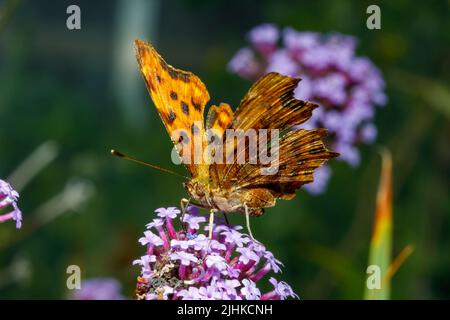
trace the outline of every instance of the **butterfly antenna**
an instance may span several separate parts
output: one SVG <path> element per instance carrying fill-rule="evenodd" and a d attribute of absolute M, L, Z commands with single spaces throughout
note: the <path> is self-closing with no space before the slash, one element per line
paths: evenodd
<path fill-rule="evenodd" d="M 165 168 L 164 168 L 154 165 L 148 163 L 134 158 L 118 151 L 112 148 L 111 153 L 111 154 L 130 161 L 155 169 L 174 175 L 181 177 L 185 179 L 189 180 L 190 178 Z"/>

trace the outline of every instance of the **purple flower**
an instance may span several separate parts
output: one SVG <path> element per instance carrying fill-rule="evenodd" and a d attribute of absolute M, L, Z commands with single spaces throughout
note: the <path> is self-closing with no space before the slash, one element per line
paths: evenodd
<path fill-rule="evenodd" d="M 279 50 L 272 55 L 268 62 L 268 66 L 267 67 L 266 72 L 272 72 L 272 71 L 284 74 L 284 75 L 295 76 L 298 74 L 299 67 L 295 61 L 294 61 L 286 50 Z"/>
<path fill-rule="evenodd" d="M 194 287 L 190 287 L 186 290 L 187 289 L 181 290 L 178 294 L 178 296 L 183 298 L 185 300 L 201 300 L 201 295 L 198 288 Z"/>
<path fill-rule="evenodd" d="M 241 294 L 248 300 L 259 300 L 260 296 L 261 298 L 261 293 L 259 289 L 257 288 L 255 283 L 252 281 L 248 279 L 245 279 L 242 281 L 243 287 L 241 290 Z"/>
<path fill-rule="evenodd" d="M 374 67 L 370 60 L 368 58 L 362 57 L 357 57 L 359 58 L 355 58 L 352 62 L 352 66 L 348 65 L 348 69 L 346 71 L 350 78 L 354 81 L 364 81 L 365 77 L 369 76 L 373 73 L 373 69 Z"/>
<path fill-rule="evenodd" d="M 284 46 L 290 51 L 292 55 L 298 58 L 299 54 L 300 54 L 306 50 L 312 49 L 319 45 L 319 40 L 320 38 L 318 33 L 312 32 L 299 32 L 291 28 L 286 28 L 283 32 Z"/>
<path fill-rule="evenodd" d="M 230 71 L 250 80 L 255 80 L 266 73 L 273 71 L 303 79 L 293 93 L 297 99 L 313 101 L 322 107 L 315 110 L 311 119 L 297 127 L 305 129 L 312 129 L 325 127 L 330 131 L 331 147 L 342 154 L 338 159 L 346 162 L 352 166 L 358 166 L 360 159 L 359 152 L 357 148 L 360 143 L 370 144 L 375 142 L 377 131 L 373 122 L 375 115 L 376 107 L 386 105 L 387 99 L 384 90 L 385 85 L 381 72 L 369 58 L 356 56 L 357 39 L 351 36 L 335 33 L 324 35 L 314 32 L 300 32 L 291 28 L 284 29 L 282 33 L 282 46 L 272 48 L 269 55 L 261 53 L 261 44 L 265 38 L 273 46 L 276 42 L 275 31 L 268 30 L 277 30 L 276 26 L 267 24 L 253 28 L 251 32 L 250 43 L 252 48 L 245 48 L 245 58 L 237 55 L 232 60 L 234 65 L 244 64 L 252 67 L 252 71 L 244 73 L 239 69 L 230 67 Z M 308 185 L 306 189 L 315 194 L 324 192 L 331 175 L 330 167 L 315 175 L 314 182 Z"/>
<path fill-rule="evenodd" d="M 94 279 L 85 280 L 81 282 L 81 289 L 74 291 L 71 298 L 75 300 L 123 300 L 124 298 L 121 292 L 121 287 L 120 283 L 116 280 L 111 278 L 92 278 Z"/>
<path fill-rule="evenodd" d="M 253 45 L 259 52 L 261 54 L 266 57 L 269 57 L 276 48 L 276 44 L 278 40 L 279 36 L 279 31 L 277 27 L 273 24 L 263 24 L 256 27 L 249 32 L 248 36 L 250 41 Z"/>
<path fill-rule="evenodd" d="M 152 263 L 156 262 L 156 256 L 154 255 L 145 255 L 140 258 L 133 261 L 133 265 L 138 265 L 142 266 L 142 275 L 144 278 L 148 278 L 152 276 Z"/>
<path fill-rule="evenodd" d="M 315 170 L 314 174 L 313 172 L 314 183 L 309 184 L 305 185 L 305 189 L 309 191 L 312 194 L 318 194 L 323 193 L 326 189 L 327 185 L 332 173 L 330 167 L 327 165 L 323 165 Z"/>
<path fill-rule="evenodd" d="M 182 265 L 188 266 L 192 263 L 191 262 L 195 263 L 199 260 L 191 253 L 188 253 L 183 251 L 180 251 L 170 254 L 170 258 L 173 260 L 179 260 Z"/>
<path fill-rule="evenodd" d="M 310 100 L 313 96 L 313 85 L 310 79 L 306 76 L 302 76 L 301 81 L 301 85 L 297 86 L 297 87 L 294 92 L 294 95 L 296 99 L 303 100 Z M 322 109 L 316 109 L 314 112 L 316 113 L 317 111 Z M 311 121 L 311 120 L 307 122 L 307 123 Z"/>
<path fill-rule="evenodd" d="M 272 253 L 267 251 L 268 252 L 265 252 L 264 256 L 267 260 L 268 263 L 271 269 L 276 273 L 282 272 L 280 266 L 283 266 L 282 262 L 275 258 Z"/>
<path fill-rule="evenodd" d="M 349 164 L 354 167 L 358 166 L 360 161 L 360 155 L 358 149 L 350 144 L 346 143 L 337 143 L 335 146 L 335 150 L 340 153 L 342 158 L 343 156 L 343 160 L 347 162 Z"/>
<path fill-rule="evenodd" d="M 155 211 L 159 217 L 164 218 L 168 218 L 173 219 L 177 217 L 177 216 L 180 212 L 181 211 L 174 207 L 170 207 L 168 208 L 160 208 L 155 210 Z"/>
<path fill-rule="evenodd" d="M 364 101 L 352 100 L 348 105 L 347 109 L 342 113 L 342 117 L 346 122 L 346 124 L 354 127 L 359 125 L 361 123 L 367 123 L 373 118 L 374 114 L 374 110 Z"/>
<path fill-rule="evenodd" d="M 20 194 L 12 188 L 10 184 L 0 178 L 0 222 L 4 222 L 4 221 L 12 219 L 12 220 L 16 221 L 16 227 L 17 229 L 21 228 L 22 222 L 22 214 L 17 204 L 18 199 Z"/>
<path fill-rule="evenodd" d="M 224 237 L 224 241 L 227 243 L 231 243 L 235 244 L 239 247 L 242 247 L 247 243 L 251 241 L 250 238 L 244 235 L 243 234 L 236 230 L 231 229 L 225 230 L 225 231 L 221 233 Z"/>
<path fill-rule="evenodd" d="M 159 218 L 156 218 L 151 221 L 153 222 L 151 222 L 146 225 L 147 229 L 150 229 L 154 227 L 159 227 L 163 225 L 164 225 L 164 221 L 163 220 Z"/>
<path fill-rule="evenodd" d="M 353 63 L 354 57 L 354 53 L 357 43 L 356 38 L 347 35 L 337 34 L 337 33 L 331 35 L 325 45 L 327 46 L 330 51 L 332 59 L 332 62 L 339 70 L 344 71 L 351 67 L 350 63 Z"/>
<path fill-rule="evenodd" d="M 240 287 L 241 286 L 241 282 L 235 279 L 231 279 L 233 280 L 225 280 L 218 282 L 218 287 L 223 289 L 226 294 L 230 297 L 234 297 L 238 295 L 237 294 L 236 288 Z"/>
<path fill-rule="evenodd" d="M 231 72 L 239 74 L 242 78 L 251 79 L 259 75 L 260 71 L 260 67 L 253 52 L 248 48 L 241 48 L 235 55 L 228 64 L 228 68 Z"/>
<path fill-rule="evenodd" d="M 342 125 L 342 121 L 343 121 L 342 117 L 342 113 L 338 112 L 339 111 L 332 110 L 322 116 L 322 123 L 330 130 L 337 131 Z"/>
<path fill-rule="evenodd" d="M 269 282 L 273 284 L 274 288 L 274 290 L 272 293 L 273 294 L 277 296 L 282 300 L 284 300 L 288 297 L 293 297 L 298 299 L 298 296 L 294 293 L 292 289 L 287 283 L 283 282 L 284 281 L 278 282 L 275 278 L 271 278 L 270 277 Z M 269 296 L 271 293 L 268 294 Z"/>
<path fill-rule="evenodd" d="M 302 55 L 301 59 L 303 64 L 304 70 L 311 70 L 311 75 L 315 75 L 319 73 L 323 73 L 327 68 L 331 66 L 333 61 L 331 53 L 327 47 L 323 46 L 317 46 L 313 48 L 305 51 Z"/>
<path fill-rule="evenodd" d="M 217 255 L 208 255 L 206 259 L 206 266 L 209 268 L 215 267 L 216 268 L 220 271 L 226 271 L 228 266 L 226 261 L 224 257 Z"/>
<path fill-rule="evenodd" d="M 338 105 L 342 104 L 346 101 L 347 97 L 346 90 L 347 81 L 343 74 L 337 73 L 332 73 L 328 75 L 315 80 L 313 86 L 312 84 L 314 95 L 320 98 L 328 100 L 331 104 Z"/>
<path fill-rule="evenodd" d="M 194 229 L 197 230 L 200 228 L 199 223 L 207 221 L 205 217 L 199 217 L 188 214 L 185 214 L 183 220 L 184 223 L 185 221 L 188 225 L 190 229 Z"/>
<path fill-rule="evenodd" d="M 150 263 L 156 262 L 156 256 L 154 255 L 144 255 L 146 256 L 142 256 L 141 259 L 137 259 L 133 261 L 133 265 L 140 264 L 138 265 L 145 266 L 150 265 Z"/>
<path fill-rule="evenodd" d="M 190 247 L 195 245 L 197 243 L 193 240 L 195 239 L 183 240 L 177 240 L 173 239 L 170 244 L 172 248 L 180 248 L 184 250 L 188 249 Z"/>
<path fill-rule="evenodd" d="M 241 269 L 235 268 L 228 265 L 227 267 L 227 271 L 226 272 L 230 278 L 238 278 L 240 274 Z"/>
<path fill-rule="evenodd" d="M 212 285 L 210 285 L 206 287 L 200 287 L 198 291 L 199 294 L 201 298 L 199 299 L 202 300 L 221 300 L 222 298 L 222 294 L 221 292 L 215 283 Z"/>
<path fill-rule="evenodd" d="M 239 261 L 243 262 L 244 264 L 248 264 L 251 260 L 257 262 L 259 261 L 259 257 L 253 250 L 249 248 L 241 247 L 242 248 L 238 248 L 235 250 L 241 254 L 240 258 L 239 256 Z"/>
<path fill-rule="evenodd" d="M 152 244 L 150 245 L 156 246 L 160 246 L 164 244 L 164 241 L 159 237 L 152 232 L 150 231 L 145 231 L 144 233 L 144 237 L 139 238 L 139 242 L 143 245 Z"/>
<path fill-rule="evenodd" d="M 364 125 L 361 130 L 361 140 L 365 143 L 372 143 L 375 141 L 377 134 L 377 130 L 376 126 L 371 123 L 367 123 L 369 124 Z"/>
<path fill-rule="evenodd" d="M 209 227 L 205 218 L 199 215 L 192 206 L 186 209 L 190 216 L 184 221 L 189 221 L 193 218 L 204 218 L 195 220 L 195 228 L 175 230 L 173 238 L 169 233 L 168 226 L 170 221 L 166 219 L 162 226 L 157 223 L 149 223 L 149 229 L 144 232 L 144 237 L 140 239 L 141 244 L 147 246 L 146 254 L 132 263 L 141 266 L 141 274 L 138 278 L 136 291 L 138 299 L 168 299 L 172 300 L 181 299 L 210 300 L 222 299 L 226 300 L 257 299 L 266 299 L 258 287 L 259 282 L 267 281 L 266 276 L 269 272 L 279 273 L 281 264 L 264 246 L 238 231 L 242 227 L 223 224 L 216 220 L 212 231 L 213 237 L 211 241 L 207 236 Z M 270 299 L 283 299 L 287 296 L 272 291 L 265 294 Z M 156 230 L 159 236 L 152 232 Z"/>

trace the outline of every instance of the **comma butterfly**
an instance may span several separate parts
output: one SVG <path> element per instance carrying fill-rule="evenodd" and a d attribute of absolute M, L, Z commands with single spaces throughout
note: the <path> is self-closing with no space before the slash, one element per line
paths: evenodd
<path fill-rule="evenodd" d="M 238 212 L 253 216 L 261 216 L 265 208 L 274 206 L 277 199 L 292 199 L 295 195 L 295 191 L 304 184 L 312 182 L 314 170 L 338 154 L 328 150 L 321 139 L 327 134 L 325 129 L 304 130 L 296 127 L 309 119 L 317 104 L 295 99 L 293 93 L 300 80 L 273 72 L 267 74 L 254 83 L 242 100 L 234 113 L 231 107 L 225 103 L 210 106 L 205 121 L 204 116 L 205 107 L 210 99 L 209 93 L 200 79 L 192 73 L 177 69 L 166 63 L 153 46 L 137 39 L 135 44 L 138 63 L 150 95 L 179 155 L 191 176 L 184 186 L 192 201 L 199 206 L 224 213 Z M 252 153 L 251 143 L 245 144 L 246 139 L 261 143 L 259 148 L 278 156 L 272 160 L 269 167 L 265 164 L 255 161 L 260 153 Z M 270 133 L 278 132 L 275 140 L 272 135 L 270 141 L 260 140 L 265 130 Z M 270 172 L 270 168 L 275 168 L 274 172 Z M 236 137 L 243 137 L 240 142 Z"/>

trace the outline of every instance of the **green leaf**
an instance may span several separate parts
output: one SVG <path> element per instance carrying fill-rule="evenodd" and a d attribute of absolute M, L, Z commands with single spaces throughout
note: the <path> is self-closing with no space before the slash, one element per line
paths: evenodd
<path fill-rule="evenodd" d="M 389 267 L 391 263 L 392 237 L 392 161 L 390 152 L 386 149 L 381 152 L 382 158 L 382 167 L 379 187 L 377 197 L 374 226 L 370 249 L 369 260 L 369 265 L 367 270 L 368 274 L 366 282 L 365 295 L 365 299 L 386 300 L 390 298 L 390 292 L 391 286 L 389 272 Z"/>

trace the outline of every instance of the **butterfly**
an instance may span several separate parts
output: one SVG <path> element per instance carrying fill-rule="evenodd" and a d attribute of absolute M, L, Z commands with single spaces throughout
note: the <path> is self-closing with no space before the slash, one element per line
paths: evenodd
<path fill-rule="evenodd" d="M 268 73 L 253 84 L 234 112 L 228 103 L 210 106 L 205 118 L 205 107 L 211 97 L 202 81 L 193 73 L 177 69 L 166 63 L 153 46 L 140 40 L 136 40 L 135 45 L 137 61 L 148 90 L 165 127 L 173 142 L 180 159 L 191 160 L 199 154 L 199 150 L 209 150 L 210 158 L 220 151 L 219 160 L 235 160 L 233 161 L 183 161 L 190 175 L 184 186 L 192 202 L 202 207 L 223 213 L 236 212 L 243 213 L 249 216 L 261 216 L 264 212 L 264 208 L 275 206 L 277 199 L 293 199 L 296 191 L 304 184 L 312 182 L 314 170 L 339 154 L 328 150 L 322 140 L 326 135 L 326 129 L 305 130 L 296 128 L 309 119 L 318 104 L 294 98 L 294 90 L 301 79 L 282 75 L 275 72 Z M 245 132 L 251 130 L 256 133 L 256 139 L 260 138 L 261 130 L 276 131 L 280 134 L 276 144 L 271 140 L 264 145 L 265 149 L 279 156 L 269 167 L 278 169 L 274 174 L 267 174 L 262 171 L 269 166 L 255 162 L 254 156 L 250 155 L 250 143 L 244 146 L 234 139 L 226 139 L 235 131 Z M 208 144 L 212 140 L 211 131 L 215 142 L 221 143 Z"/>

